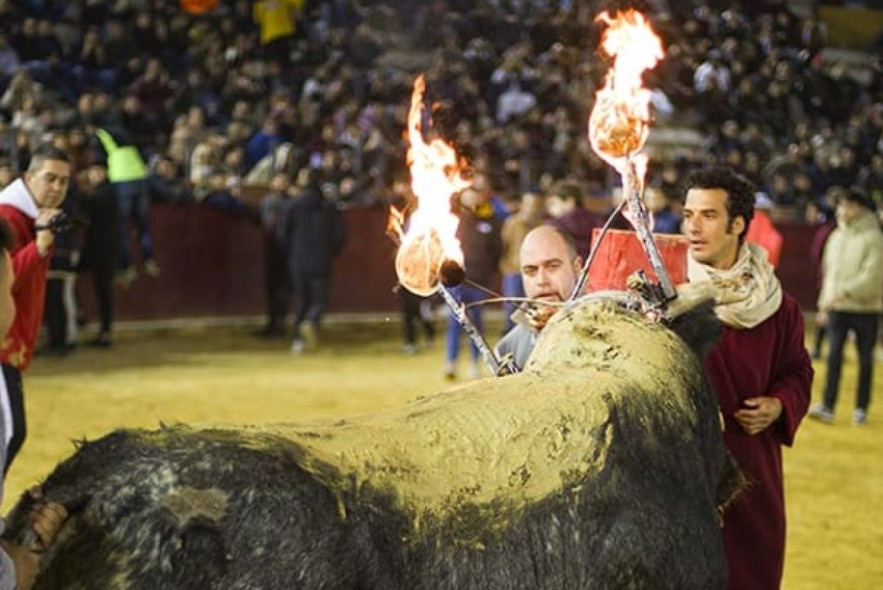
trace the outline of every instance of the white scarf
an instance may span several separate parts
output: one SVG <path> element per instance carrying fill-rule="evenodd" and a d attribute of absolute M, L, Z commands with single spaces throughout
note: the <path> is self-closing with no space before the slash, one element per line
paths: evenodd
<path fill-rule="evenodd" d="M 751 328 L 761 323 L 775 313 L 781 304 L 782 296 L 781 284 L 775 275 L 773 267 L 768 261 L 767 252 L 760 246 L 746 242 L 741 247 L 735 264 L 729 269 L 718 269 L 698 262 L 688 255 L 688 277 L 691 282 L 707 281 L 711 283 L 715 294 L 716 305 L 715 310 L 718 317 L 724 324 L 738 329 Z"/>

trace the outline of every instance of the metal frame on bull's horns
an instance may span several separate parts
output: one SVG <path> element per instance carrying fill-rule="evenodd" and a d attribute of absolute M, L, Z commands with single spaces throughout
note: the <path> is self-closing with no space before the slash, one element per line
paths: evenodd
<path fill-rule="evenodd" d="M 469 336 L 491 371 L 496 376 L 501 376 L 518 373 L 519 369 L 510 357 L 499 359 L 470 319 L 463 304 L 457 301 L 451 292 L 443 283 L 439 281 L 438 291 L 464 330 Z"/>
<path fill-rule="evenodd" d="M 641 297 L 645 311 L 652 312 L 661 319 L 669 316 L 668 311 L 669 304 L 678 298 L 678 291 L 675 287 L 665 266 L 650 227 L 649 217 L 643 201 L 643 184 L 639 179 L 632 157 L 628 157 L 622 175 L 624 200 L 610 215 L 583 266 L 569 300 L 574 300 L 580 297 L 587 281 L 594 255 L 605 235 L 614 216 L 618 214 L 622 208 L 623 204 L 627 204 L 633 227 L 651 266 L 658 279 L 658 283 L 653 283 L 643 271 L 636 271 L 627 279 L 627 289 Z"/>

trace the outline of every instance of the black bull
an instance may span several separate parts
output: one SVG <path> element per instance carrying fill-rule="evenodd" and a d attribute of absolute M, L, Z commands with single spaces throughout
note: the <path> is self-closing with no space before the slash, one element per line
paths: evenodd
<path fill-rule="evenodd" d="M 695 352 L 671 330 L 610 304 L 584 303 L 558 315 L 548 327 L 524 373 L 503 378 L 481 380 L 415 401 L 394 411 L 326 423 L 236 428 L 174 426 L 151 431 L 121 430 L 82 445 L 74 456 L 60 464 L 44 483 L 45 498 L 66 504 L 71 514 L 54 547 L 44 555 L 36 589 L 356 589 L 654 588 L 705 589 L 725 587 L 726 571 L 718 510 L 737 488 L 738 475 L 722 444 L 716 404 Z M 684 317 L 675 329 L 696 348 L 715 325 L 707 310 Z M 9 536 L 22 540 L 27 500 L 22 499 L 10 518 Z"/>

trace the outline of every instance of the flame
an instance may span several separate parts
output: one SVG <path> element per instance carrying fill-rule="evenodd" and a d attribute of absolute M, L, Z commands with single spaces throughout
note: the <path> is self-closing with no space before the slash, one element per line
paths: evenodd
<path fill-rule="evenodd" d="M 589 120 L 589 137 L 592 147 L 601 158 L 623 174 L 630 159 L 645 169 L 639 174 L 642 179 L 646 170 L 646 160 L 641 165 L 634 156 L 643 148 L 649 133 L 650 113 L 650 91 L 642 86 L 643 71 L 654 67 L 664 56 L 661 40 L 653 31 L 643 14 L 633 9 L 623 12 L 617 11 L 613 18 L 606 12 L 599 14 L 595 21 L 604 21 L 607 25 L 601 40 L 601 48 L 615 60 L 613 66 L 607 73 L 603 85 L 596 94 L 596 101 Z"/>
<path fill-rule="evenodd" d="M 439 271 L 445 260 L 453 260 L 462 267 L 463 255 L 459 241 L 456 236 L 459 220 L 451 211 L 451 196 L 469 186 L 470 182 L 461 175 L 465 165 L 452 146 L 437 138 L 427 142 L 422 130 L 423 98 L 425 90 L 425 82 L 422 75 L 415 80 L 408 119 L 408 137 L 410 144 L 407 159 L 411 174 L 411 188 L 417 199 L 417 204 L 410 217 L 407 232 L 402 231 L 402 214 L 397 209 L 391 208 L 388 229 L 399 236 L 401 243 L 396 256 L 396 270 L 400 283 L 415 294 L 428 296 L 438 289 Z"/>

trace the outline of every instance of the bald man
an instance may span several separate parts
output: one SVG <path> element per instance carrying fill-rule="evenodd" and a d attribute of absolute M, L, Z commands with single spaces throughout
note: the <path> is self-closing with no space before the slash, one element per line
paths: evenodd
<path fill-rule="evenodd" d="M 536 308 L 528 314 L 529 320 L 521 321 L 501 339 L 496 348 L 496 354 L 501 357 L 510 353 L 519 369 L 524 367 L 533 348 L 539 332 L 553 314 L 560 308 L 556 305 L 542 305 L 542 302 L 559 303 L 566 301 L 572 292 L 581 271 L 582 259 L 577 253 L 571 238 L 555 226 L 544 225 L 531 230 L 525 237 L 519 249 L 519 263 L 526 296 L 536 302 Z"/>

